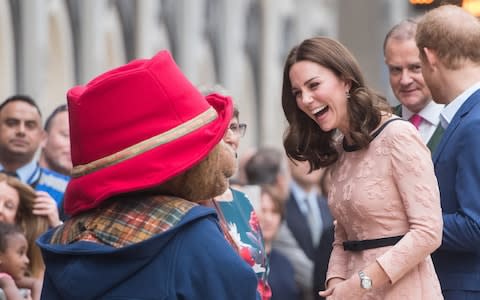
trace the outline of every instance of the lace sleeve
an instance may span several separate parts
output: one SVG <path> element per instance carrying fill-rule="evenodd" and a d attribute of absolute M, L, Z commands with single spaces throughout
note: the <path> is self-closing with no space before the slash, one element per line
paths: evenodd
<path fill-rule="evenodd" d="M 344 228 L 336 221 L 334 221 L 334 229 L 335 227 L 334 236 L 333 249 L 330 257 L 327 275 L 326 278 L 326 282 L 332 278 L 339 278 L 346 279 L 348 276 L 348 264 L 350 252 L 344 251 L 343 247 L 343 243 L 346 239 L 346 234 Z"/>
<path fill-rule="evenodd" d="M 424 144 L 415 128 L 408 123 L 396 122 L 394 126 L 389 126 L 387 142 L 391 153 L 391 161 L 392 175 L 405 210 L 404 212 L 408 220 L 409 230 L 399 242 L 381 256 L 377 260 L 389 277 L 393 284 L 416 265 L 422 261 L 441 244 L 442 228 L 443 223 L 441 212 L 439 192 L 430 152 Z"/>

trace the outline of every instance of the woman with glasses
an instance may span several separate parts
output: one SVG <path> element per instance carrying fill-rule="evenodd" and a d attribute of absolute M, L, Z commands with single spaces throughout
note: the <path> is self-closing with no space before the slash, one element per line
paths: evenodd
<path fill-rule="evenodd" d="M 257 217 L 251 203 L 246 194 L 234 188 L 230 187 L 225 193 L 212 199 L 207 200 L 202 204 L 216 208 L 220 226 L 226 238 L 234 249 L 253 269 L 257 275 L 258 283 L 257 291 L 259 292 L 262 300 L 270 299 L 271 295 L 270 289 L 267 283 L 267 276 L 268 272 L 267 259 L 263 238 Z M 237 107 L 234 107 L 234 112 L 227 131 L 224 136 L 223 141 L 231 147 L 236 153 L 238 149 L 241 137 L 245 135 L 247 125 L 239 122 L 239 112 Z M 209 89 L 201 89 L 205 95 L 214 93 L 229 94 L 222 88 L 217 86 Z"/>
<path fill-rule="evenodd" d="M 247 125 L 244 123 L 239 123 L 239 113 L 238 108 L 234 107 L 234 113 L 229 125 L 229 128 L 226 133 L 224 139 L 225 142 L 231 146 L 234 150 L 236 154 L 239 146 L 240 138 L 244 136 L 246 131 Z"/>

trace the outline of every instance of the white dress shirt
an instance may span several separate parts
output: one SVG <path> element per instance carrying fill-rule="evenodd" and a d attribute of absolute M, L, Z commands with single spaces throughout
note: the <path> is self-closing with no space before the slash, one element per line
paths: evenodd
<path fill-rule="evenodd" d="M 20 180 L 21 181 L 30 185 L 38 180 L 40 176 L 41 171 L 37 161 L 33 160 L 32 161 L 16 170 L 16 173 Z M 4 171 L 4 166 L 0 165 L 0 171 Z"/>
<path fill-rule="evenodd" d="M 427 144 L 434 133 L 440 121 L 440 114 L 445 105 L 435 103 L 434 101 L 430 101 L 418 114 L 422 117 L 422 121 L 419 126 L 418 130 L 421 137 L 424 143 Z M 414 113 L 409 110 L 404 106 L 402 104 L 402 115 L 404 119 L 409 120 Z"/>
<path fill-rule="evenodd" d="M 445 107 L 441 112 L 440 121 L 441 119 L 441 124 L 444 129 L 446 129 L 451 122 L 454 117 L 456 113 L 467 99 L 475 92 L 479 89 L 480 89 L 480 82 L 477 82 L 462 93 L 458 96 L 451 102 L 447 105 Z"/>

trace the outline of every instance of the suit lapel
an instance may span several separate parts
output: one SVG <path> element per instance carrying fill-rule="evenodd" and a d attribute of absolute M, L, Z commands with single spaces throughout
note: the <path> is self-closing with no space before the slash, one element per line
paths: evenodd
<path fill-rule="evenodd" d="M 328 203 L 326 198 L 320 197 L 318 201 L 319 203 L 320 212 L 322 219 L 323 229 L 329 227 L 329 224 L 333 224 L 333 218 L 330 213 L 329 210 Z"/>
<path fill-rule="evenodd" d="M 457 128 L 464 116 L 468 114 L 474 105 L 475 106 L 480 100 L 480 90 L 478 90 L 470 96 L 462 105 L 456 113 L 453 118 L 451 122 L 446 129 L 440 142 L 433 156 L 433 160 L 434 164 L 437 163 L 439 157 L 446 146 L 448 144 L 449 140 Z"/>
<path fill-rule="evenodd" d="M 440 123 L 436 125 L 438 126 L 437 127 L 429 141 L 428 140 L 427 146 L 430 150 L 433 156 L 440 142 L 445 130 L 443 128 Z"/>
<path fill-rule="evenodd" d="M 403 117 L 402 114 L 402 105 L 400 105 L 402 104 L 398 105 L 392 108 L 393 109 L 393 113 L 397 115 L 398 116 Z"/>
<path fill-rule="evenodd" d="M 313 243 L 309 226 L 305 216 L 301 211 L 293 194 L 291 194 L 289 200 L 287 201 L 286 218 L 288 226 L 299 245 L 307 255 L 311 260 L 313 256 Z"/>

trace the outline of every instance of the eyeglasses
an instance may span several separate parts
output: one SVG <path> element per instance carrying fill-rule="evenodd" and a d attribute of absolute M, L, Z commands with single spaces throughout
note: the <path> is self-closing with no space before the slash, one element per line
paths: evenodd
<path fill-rule="evenodd" d="M 242 137 L 244 136 L 246 131 L 247 125 L 248 124 L 242 123 L 232 123 L 231 125 L 230 123 L 229 129 L 236 135 Z"/>

